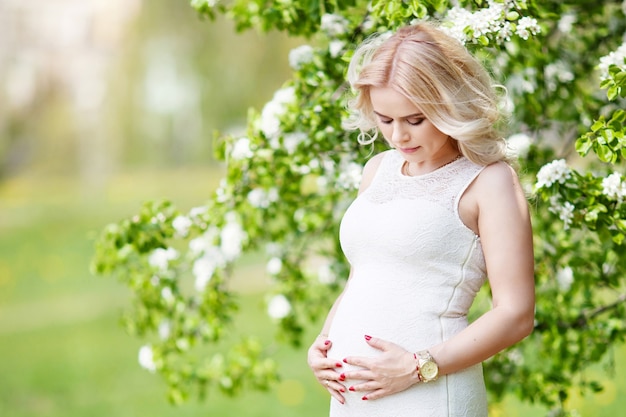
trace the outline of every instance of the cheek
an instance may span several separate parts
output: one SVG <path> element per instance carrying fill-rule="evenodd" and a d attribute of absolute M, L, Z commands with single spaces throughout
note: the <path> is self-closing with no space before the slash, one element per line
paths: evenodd
<path fill-rule="evenodd" d="M 377 127 L 378 129 L 385 139 L 387 139 L 390 137 L 391 133 L 391 125 L 381 124 L 383 123 L 377 123 Z"/>

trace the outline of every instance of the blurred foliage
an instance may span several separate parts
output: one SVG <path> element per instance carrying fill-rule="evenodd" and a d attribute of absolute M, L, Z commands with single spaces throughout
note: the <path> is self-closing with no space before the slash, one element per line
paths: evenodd
<path fill-rule="evenodd" d="M 203 17 L 230 16 L 240 29 L 280 29 L 296 35 L 310 36 L 310 44 L 293 49 L 289 55 L 293 75 L 260 111 L 250 110 L 246 134 L 223 136 L 215 152 L 228 164 L 225 179 L 207 204 L 184 213 L 167 203 L 146 203 L 139 215 L 107 227 L 98 242 L 92 270 L 97 273 L 117 276 L 131 288 L 136 299 L 126 322 L 146 339 L 152 355 L 142 365 L 161 374 L 170 385 L 172 401 L 183 401 L 195 386 L 217 386 L 235 392 L 234 384 L 264 387 L 278 377 L 261 350 L 236 350 L 229 367 L 213 367 L 224 358 L 194 353 L 192 346 L 211 345 L 232 325 L 234 306 L 228 284 L 233 262 L 242 252 L 265 250 L 274 284 L 268 295 L 268 314 L 278 323 L 278 339 L 298 345 L 307 326 L 325 312 L 347 276 L 348 269 L 337 242 L 339 220 L 356 191 L 362 165 L 371 153 L 385 148 L 380 142 L 367 149 L 357 144 L 356 134 L 342 130 L 341 121 L 346 118 L 344 71 L 353 47 L 371 33 L 391 30 L 427 15 L 445 20 L 453 3 L 477 12 L 502 3 L 478 1 L 448 2 L 444 1 L 258 2 L 195 0 L 191 3 Z M 511 113 L 509 129 L 532 140 L 523 151 L 518 150 L 520 175 L 529 192 L 535 233 L 537 298 L 536 331 L 523 342 L 485 362 L 488 387 L 495 400 L 511 392 L 523 400 L 545 405 L 553 416 L 569 414 L 567 399 L 574 388 L 587 392 L 602 389 L 586 370 L 603 359 L 626 335 L 624 230 L 626 185 L 620 173 L 612 173 L 622 161 L 624 76 L 620 62 L 601 80 L 596 71 L 599 61 L 620 46 L 626 26 L 621 2 L 557 1 L 507 1 L 500 23 L 512 29 L 509 39 L 481 33 L 470 25 L 464 28 L 468 46 L 507 88 Z M 537 19 L 541 31 L 531 36 L 522 30 L 531 17 Z M 185 292 L 180 289 L 194 281 L 196 289 Z M 569 167 L 566 158 L 581 170 Z"/>
<path fill-rule="evenodd" d="M 153 166 L 172 167 L 213 164 L 212 145 L 216 131 L 236 132 L 245 129 L 245 108 L 261 106 L 290 73 L 286 56 L 287 51 L 302 40 L 275 31 L 261 36 L 253 32 L 236 33 L 233 23 L 221 16 L 209 26 L 184 2 L 154 0 L 134 14 L 129 3 L 109 17 L 92 0 L 77 5 L 67 4 L 67 16 L 91 14 L 92 18 L 77 22 L 74 30 L 64 29 L 63 9 L 51 10 L 49 17 L 35 8 L 6 7 L 25 25 L 10 24 L 0 29 L 0 34 L 10 41 L 7 53 L 13 59 L 0 60 L 0 107 L 0 178 L 24 174 L 57 175 L 77 175 L 96 188 L 115 172 Z M 49 18 L 49 26 L 29 24 Z M 13 90 L 21 91 L 15 99 L 8 93 Z M 255 71 L 249 71 L 249 62 L 255 62 Z M 94 102 L 84 105 L 85 96 Z M 102 31 L 115 35 L 101 36 Z"/>

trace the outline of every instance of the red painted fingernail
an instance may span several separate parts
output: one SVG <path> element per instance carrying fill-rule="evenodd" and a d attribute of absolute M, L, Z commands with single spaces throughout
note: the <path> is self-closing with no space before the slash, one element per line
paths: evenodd
<path fill-rule="evenodd" d="M 367 396 L 363 396 L 362 399 L 363 400 L 368 400 Z"/>
<path fill-rule="evenodd" d="M 348 389 L 351 391 L 355 391 L 354 387 L 352 386 L 351 385 Z"/>
<path fill-rule="evenodd" d="M 330 340 L 326 340 L 324 343 L 325 345 L 329 345 L 330 344 Z"/>
<path fill-rule="evenodd" d="M 343 361 L 344 363 L 348 363 L 346 358 L 344 358 Z"/>
<path fill-rule="evenodd" d="M 342 381 L 346 380 L 344 379 L 346 378 L 344 373 L 340 374 L 339 380 Z"/>
<path fill-rule="evenodd" d="M 338 362 L 337 362 L 335 366 L 338 367 L 342 367 L 342 364 Z"/>
<path fill-rule="evenodd" d="M 343 393 L 344 391 L 345 393 L 345 388 L 342 387 L 342 389 L 341 387 L 339 391 Z"/>
<path fill-rule="evenodd" d="M 364 336 L 367 341 L 371 340 L 372 337 L 368 335 L 366 335 Z"/>

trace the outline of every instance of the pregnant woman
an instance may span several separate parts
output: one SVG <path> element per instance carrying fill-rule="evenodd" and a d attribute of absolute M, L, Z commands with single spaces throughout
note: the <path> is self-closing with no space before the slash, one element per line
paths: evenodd
<path fill-rule="evenodd" d="M 340 244 L 352 268 L 347 284 L 329 312 L 320 336 L 311 344 L 307 360 L 316 378 L 331 393 L 330 417 L 366 417 L 487 416 L 487 402 L 481 362 L 526 337 L 532 331 L 534 319 L 534 273 L 532 235 L 527 203 L 516 172 L 507 162 L 505 141 L 496 127 L 500 118 L 497 98 L 491 79 L 483 67 L 460 43 L 429 22 L 403 28 L 387 39 L 371 38 L 356 51 L 349 68 L 349 80 L 356 95 L 351 104 L 353 128 L 360 130 L 359 141 L 370 144 L 380 132 L 391 148 L 371 158 L 365 166 L 358 196 L 341 219 Z M 492 296 L 492 308 L 470 324 L 466 316 L 478 291 L 488 279 Z"/>

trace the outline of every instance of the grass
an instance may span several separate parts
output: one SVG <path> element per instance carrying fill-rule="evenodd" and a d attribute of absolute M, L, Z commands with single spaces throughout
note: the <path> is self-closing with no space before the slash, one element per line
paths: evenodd
<path fill-rule="evenodd" d="M 328 395 L 314 380 L 306 365 L 305 350 L 279 346 L 273 355 L 280 363 L 283 380 L 269 392 L 248 392 L 237 398 L 228 398 L 216 392 L 210 392 L 205 402 L 194 401 L 180 407 L 173 407 L 166 402 L 164 382 L 137 366 L 137 351 L 142 342 L 125 334 L 118 322 L 121 312 L 128 301 L 128 291 L 114 280 L 90 275 L 87 268 L 93 252 L 93 238 L 106 223 L 134 214 L 142 201 L 168 196 L 183 210 L 201 204 L 220 177 L 219 170 L 183 170 L 172 172 L 141 172 L 116 178 L 96 195 L 72 181 L 61 179 L 19 178 L 0 184 L 0 416 L 20 417 L 177 416 L 311 417 L 327 415 Z M 268 284 L 261 267 L 253 257 L 242 264 L 233 284 L 243 288 L 241 317 L 234 332 L 245 332 L 252 329 L 269 339 L 274 330 L 264 311 L 261 290 Z M 571 402 L 585 416 L 606 417 L 620 415 L 626 405 L 626 381 L 618 376 L 626 367 L 626 350 L 622 347 L 616 354 L 617 378 L 607 378 L 600 366 L 591 371 L 606 381 L 607 390 L 599 395 L 582 397 L 573 392 Z M 492 407 L 492 416 L 542 416 L 543 410 L 508 399 L 504 404 Z"/>

